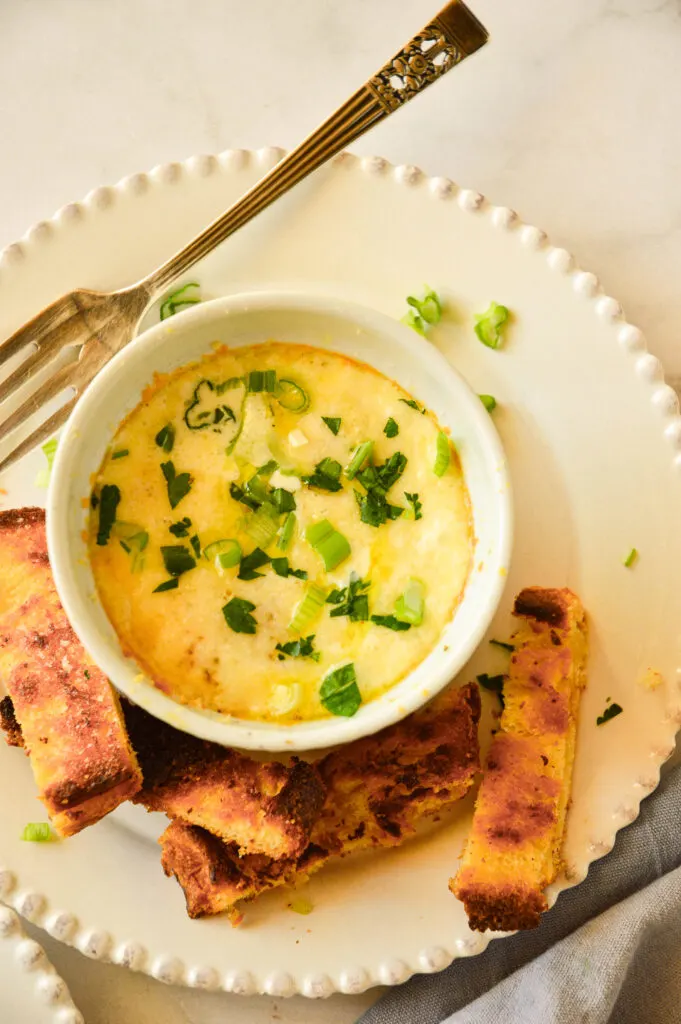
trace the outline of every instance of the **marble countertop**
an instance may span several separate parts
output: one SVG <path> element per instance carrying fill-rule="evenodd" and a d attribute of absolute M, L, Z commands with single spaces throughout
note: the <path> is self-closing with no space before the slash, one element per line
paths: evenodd
<path fill-rule="evenodd" d="M 20 236 L 29 225 L 98 186 L 164 162 L 231 147 L 292 146 L 363 81 L 435 13 L 439 0 L 300 0 L 286 4 L 266 0 L 138 0 L 18 0 L 0 5 L 0 196 L 0 249 Z M 360 141 L 356 149 L 446 175 L 518 211 L 600 276 L 606 292 L 622 300 L 628 319 L 641 326 L 672 378 L 681 376 L 678 324 L 681 320 L 681 136 L 681 7 L 678 0 L 572 0 L 568 5 L 535 0 L 469 0 L 493 37 L 490 44 L 436 88 Z M 166 988 L 149 978 L 86 959 L 49 939 L 47 950 L 90 1024 L 228 1024 L 288 1024 L 351 1024 L 377 993 L 317 1002 L 229 996 Z"/>

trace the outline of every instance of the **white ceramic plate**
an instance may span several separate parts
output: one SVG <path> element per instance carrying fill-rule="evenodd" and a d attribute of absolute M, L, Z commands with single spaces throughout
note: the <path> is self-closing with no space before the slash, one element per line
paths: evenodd
<path fill-rule="evenodd" d="M 640 800 L 655 787 L 681 717 L 679 654 L 681 532 L 681 428 L 677 400 L 638 330 L 625 323 L 618 303 L 603 294 L 595 276 L 575 268 L 568 253 L 552 247 L 541 232 L 445 179 L 427 179 L 419 170 L 345 156 L 245 229 L 194 272 L 207 296 L 268 288 L 285 288 L 342 296 L 400 317 L 407 295 L 426 282 L 444 293 L 451 311 L 431 339 L 476 390 L 497 396 L 495 419 L 509 460 L 515 501 L 515 546 L 507 589 L 489 636 L 507 636 L 512 596 L 525 585 L 572 586 L 591 614 L 590 682 L 584 700 L 565 856 L 568 869 L 550 895 L 585 878 L 589 863 L 612 848 L 617 829 L 636 818 Z M 462 907 L 447 891 L 470 820 L 471 800 L 458 808 L 449 824 L 399 849 L 341 863 L 315 876 L 310 888 L 315 910 L 305 918 L 286 910 L 287 893 L 276 891 L 249 908 L 244 925 L 233 931 L 225 920 L 188 921 L 180 889 L 162 874 L 154 840 L 163 823 L 128 807 L 67 842 L 29 846 L 17 839 L 25 823 L 36 818 L 34 787 L 25 757 L 0 745 L 0 896 L 53 934 L 92 955 L 143 969 L 164 980 L 242 992 L 321 995 L 401 982 L 413 972 L 439 970 L 457 956 L 480 952 L 490 937 L 469 933 Z M 281 154 L 269 150 L 193 159 L 99 190 L 34 229 L 0 258 L 0 338 L 45 304 L 72 286 L 115 287 L 142 275 L 230 203 Z M 503 350 L 491 351 L 475 340 L 471 318 L 493 299 L 508 305 L 516 317 Z M 38 452 L 3 478 L 5 506 L 45 501 L 31 484 L 43 457 Z M 503 654 L 483 644 L 461 677 L 503 669 Z M 600 728 L 595 725 L 609 698 L 622 704 L 625 713 Z M 653 691 L 641 683 L 649 669 L 660 672 L 661 684 Z M 632 546 L 641 552 L 636 566 L 626 570 L 621 562 Z"/>
<path fill-rule="evenodd" d="M 26 935 L 22 928 L 17 914 L 8 907 L 0 905 L 0 1019 L 7 1024 L 84 1024 L 83 1017 L 73 1004 L 66 985 L 48 960 L 40 944 Z"/>

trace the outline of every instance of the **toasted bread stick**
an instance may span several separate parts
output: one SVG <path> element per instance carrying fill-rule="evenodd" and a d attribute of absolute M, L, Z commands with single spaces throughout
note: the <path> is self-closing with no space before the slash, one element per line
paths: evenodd
<path fill-rule="evenodd" d="M 580 697 L 586 681 L 587 634 L 585 613 L 578 598 L 571 591 L 532 587 L 519 593 L 513 611 L 522 623 L 512 639 L 515 647 L 504 692 L 504 705 L 499 731 L 492 741 L 463 859 L 456 878 L 450 881 L 450 888 L 464 904 L 472 929 L 514 930 L 536 927 L 547 905 L 545 890 L 561 869 L 561 853 L 571 784 Z"/>

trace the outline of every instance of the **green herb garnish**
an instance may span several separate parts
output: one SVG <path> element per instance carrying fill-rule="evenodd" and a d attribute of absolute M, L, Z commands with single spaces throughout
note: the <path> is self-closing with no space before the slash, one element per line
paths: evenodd
<path fill-rule="evenodd" d="M 255 571 L 270 563 L 271 559 L 261 548 L 256 547 L 251 553 L 242 557 L 240 563 L 238 578 L 242 580 L 252 580 L 263 576 L 265 574 Z"/>
<path fill-rule="evenodd" d="M 336 530 L 328 520 L 324 519 L 310 525 L 306 531 L 306 539 L 323 560 L 327 571 L 331 571 L 351 554 L 351 547 L 346 537 Z"/>
<path fill-rule="evenodd" d="M 278 653 L 279 660 L 285 660 L 285 657 L 308 657 L 315 661 L 320 661 L 321 653 L 314 651 L 314 644 L 315 634 L 302 638 L 282 644 L 277 644 L 275 648 Z"/>
<path fill-rule="evenodd" d="M 47 460 L 47 466 L 40 470 L 35 479 L 35 486 L 42 488 L 48 487 L 54 460 L 58 444 L 58 438 L 52 438 L 44 443 L 41 448 Z"/>
<path fill-rule="evenodd" d="M 436 458 L 433 466 L 433 470 L 436 476 L 441 477 L 445 474 L 450 464 L 451 458 L 451 449 L 448 436 L 442 431 L 437 434 L 436 451 Z"/>
<path fill-rule="evenodd" d="M 632 548 L 626 557 L 623 561 L 623 565 L 628 568 L 632 567 L 634 563 L 638 557 L 638 552 L 636 548 Z"/>
<path fill-rule="evenodd" d="M 207 561 L 212 562 L 218 571 L 233 567 L 240 563 L 242 555 L 242 550 L 240 544 L 236 539 L 231 538 L 229 539 L 221 539 L 210 544 L 204 549 L 203 554 Z"/>
<path fill-rule="evenodd" d="M 184 413 L 184 421 L 188 429 L 195 431 L 213 427 L 230 422 L 237 422 L 237 418 L 232 408 L 223 402 L 216 404 L 214 396 L 219 397 L 220 393 L 214 382 L 208 379 L 202 379 L 197 384 L 192 397 Z"/>
<path fill-rule="evenodd" d="M 271 493 L 270 499 L 277 511 L 281 514 L 292 512 L 296 509 L 296 501 L 293 493 L 283 488 L 274 488 Z"/>
<path fill-rule="evenodd" d="M 341 417 L 328 417 L 322 416 L 321 418 L 328 428 L 334 435 L 338 434 L 342 421 Z"/>
<path fill-rule="evenodd" d="M 509 319 L 509 308 L 492 301 L 489 307 L 483 314 L 475 315 L 475 332 L 480 341 L 488 347 L 494 349 L 498 348 L 502 340 L 503 330 Z"/>
<path fill-rule="evenodd" d="M 191 519 L 188 517 L 184 517 L 183 519 L 169 526 L 169 531 L 173 536 L 180 537 L 184 537 L 188 536 L 192 523 Z"/>
<path fill-rule="evenodd" d="M 407 517 L 416 520 L 422 519 L 422 503 L 419 499 L 419 494 L 415 492 L 413 493 L 405 492 L 405 497 L 410 507 L 407 513 Z"/>
<path fill-rule="evenodd" d="M 395 615 L 397 619 L 415 626 L 421 625 L 425 611 L 424 584 L 419 580 L 410 578 L 403 594 L 399 596 L 395 603 Z"/>
<path fill-rule="evenodd" d="M 248 517 L 244 528 L 249 537 L 254 541 L 256 545 L 264 549 L 272 542 L 278 530 L 280 517 L 275 508 L 270 502 L 265 502 L 252 516 Z"/>
<path fill-rule="evenodd" d="M 342 466 L 338 461 L 327 457 L 320 461 L 316 466 L 314 471 L 311 475 L 302 477 L 302 480 L 309 486 L 324 490 L 331 492 L 336 492 L 341 490 L 340 476 L 342 471 Z"/>
<path fill-rule="evenodd" d="M 153 593 L 157 593 L 162 592 L 173 590 L 178 588 L 179 584 L 179 578 L 175 577 L 167 580 L 162 583 L 154 589 Z"/>
<path fill-rule="evenodd" d="M 276 574 L 282 577 L 287 577 L 292 576 L 304 580 L 308 579 L 308 573 L 304 570 L 290 568 L 288 558 L 285 556 L 274 558 L 271 561 L 272 568 Z"/>
<path fill-rule="evenodd" d="M 196 567 L 196 562 L 189 549 L 182 545 L 161 546 L 161 553 L 166 570 L 170 576 L 177 577 Z"/>
<path fill-rule="evenodd" d="M 283 379 L 278 382 L 275 393 L 275 398 L 284 409 L 299 413 L 305 411 L 309 405 L 309 398 L 303 388 L 294 381 L 286 379 Z"/>
<path fill-rule="evenodd" d="M 200 297 L 196 296 L 187 295 L 187 290 L 200 287 L 197 282 L 189 282 L 182 287 L 171 293 L 162 301 L 160 308 L 160 320 L 162 321 L 177 313 L 181 309 L 187 306 L 197 304 L 201 301 Z"/>
<path fill-rule="evenodd" d="M 360 520 L 376 528 L 389 520 L 396 519 L 405 512 L 403 508 L 390 504 L 380 492 L 371 491 L 364 495 L 358 491 L 354 491 L 360 512 Z"/>
<path fill-rule="evenodd" d="M 371 615 L 371 621 L 377 625 L 387 628 L 394 631 L 405 631 L 411 629 L 411 623 L 399 619 L 394 615 Z"/>
<path fill-rule="evenodd" d="M 25 826 L 21 835 L 21 840 L 29 842 L 47 842 L 52 841 L 54 837 L 50 825 L 44 822 L 38 823 L 30 823 Z"/>
<path fill-rule="evenodd" d="M 259 393 L 264 392 L 273 393 L 277 387 L 276 376 L 276 371 L 271 369 L 263 371 L 257 370 L 253 370 L 248 373 L 246 380 L 247 389 L 249 393 Z"/>
<path fill-rule="evenodd" d="M 502 694 L 505 681 L 505 676 L 501 674 L 492 676 L 485 673 L 476 676 L 477 681 L 481 686 L 489 691 Z"/>
<path fill-rule="evenodd" d="M 351 717 L 357 712 L 362 702 L 361 694 L 357 682 L 354 665 L 353 663 L 349 663 L 325 675 L 320 688 L 320 699 L 324 708 L 331 713 L 338 716 Z"/>
<path fill-rule="evenodd" d="M 354 452 L 350 462 L 346 468 L 345 474 L 348 479 L 353 479 L 371 457 L 373 446 L 373 441 L 366 441 L 358 445 Z"/>
<path fill-rule="evenodd" d="M 222 609 L 223 615 L 228 626 L 236 633 L 255 634 L 257 627 L 257 621 L 251 613 L 256 607 L 253 603 L 247 600 L 236 597 L 233 597 Z"/>
<path fill-rule="evenodd" d="M 246 494 L 243 488 L 242 488 L 234 482 L 230 483 L 229 491 L 230 495 L 234 500 L 243 504 L 253 511 L 257 511 L 260 507 L 262 503 L 258 500 Z"/>
<path fill-rule="evenodd" d="M 493 395 L 484 394 L 480 394 L 479 397 L 486 410 L 490 413 L 495 409 L 497 404 L 496 400 Z"/>
<path fill-rule="evenodd" d="M 288 628 L 295 633 L 302 633 L 322 611 L 326 598 L 326 593 L 325 589 L 314 583 L 308 585 L 305 595 L 297 607 Z"/>
<path fill-rule="evenodd" d="M 296 521 L 296 514 L 292 512 L 288 514 L 280 531 L 277 543 L 278 548 L 282 551 L 286 551 L 290 545 L 295 531 Z"/>
<path fill-rule="evenodd" d="M 155 435 L 155 443 L 168 455 L 173 449 L 175 438 L 175 429 L 172 423 L 168 423 Z"/>
<path fill-rule="evenodd" d="M 327 603 L 337 606 L 330 613 L 330 617 L 348 616 L 351 621 L 367 621 L 369 617 L 368 597 L 366 593 L 371 585 L 369 580 L 363 580 L 352 574 L 347 587 L 332 590 L 326 599 Z"/>
<path fill-rule="evenodd" d="M 161 469 L 166 480 L 168 497 L 171 508 L 175 508 L 179 503 L 190 491 L 193 481 L 191 475 L 187 472 L 177 474 L 173 463 L 169 461 L 161 464 Z"/>
<path fill-rule="evenodd" d="M 106 484 L 102 487 L 99 498 L 99 522 L 96 542 L 98 546 L 105 546 L 108 542 L 110 534 L 116 518 L 117 509 L 121 499 L 120 489 L 115 485 Z"/>
<path fill-rule="evenodd" d="M 420 406 L 415 400 L 411 399 L 406 399 L 400 398 L 399 401 L 418 412 L 422 415 L 425 415 L 426 411 L 425 407 Z"/>
<path fill-rule="evenodd" d="M 111 456 L 111 461 L 117 460 L 126 457 L 130 454 L 128 449 L 118 449 L 113 452 Z"/>
<path fill-rule="evenodd" d="M 623 708 L 617 703 L 612 703 L 604 710 L 603 714 L 597 717 L 596 722 L 597 726 L 604 724 L 615 717 L 616 717 L 623 712 Z"/>
<path fill-rule="evenodd" d="M 91 677 L 90 673 L 88 669 L 85 669 L 84 672 L 84 677 L 89 680 Z"/>
<path fill-rule="evenodd" d="M 394 418 L 390 417 L 387 421 L 383 429 L 385 436 L 389 438 L 393 438 L 399 434 L 399 427 L 397 423 Z"/>
<path fill-rule="evenodd" d="M 402 322 L 424 336 L 426 336 L 430 326 L 437 324 L 441 320 L 442 312 L 442 304 L 440 298 L 432 289 L 427 287 L 424 296 L 421 300 L 413 296 L 407 296 L 407 302 L 410 308 L 406 315 L 402 318 Z"/>
<path fill-rule="evenodd" d="M 512 644 L 494 639 L 489 640 L 490 644 L 508 652 L 512 654 L 515 650 L 515 646 Z"/>

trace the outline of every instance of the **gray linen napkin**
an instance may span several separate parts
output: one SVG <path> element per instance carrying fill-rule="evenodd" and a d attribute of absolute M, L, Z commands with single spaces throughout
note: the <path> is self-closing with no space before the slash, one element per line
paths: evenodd
<path fill-rule="evenodd" d="M 437 976 L 417 976 L 399 988 L 390 991 L 361 1018 L 360 1024 L 575 1024 L 676 1024 L 681 1020 L 681 765 L 668 773 L 655 793 L 643 803 L 640 816 L 632 825 L 620 832 L 613 853 L 593 865 L 584 883 L 563 893 L 537 930 L 492 942 L 483 955 L 457 961 Z"/>

